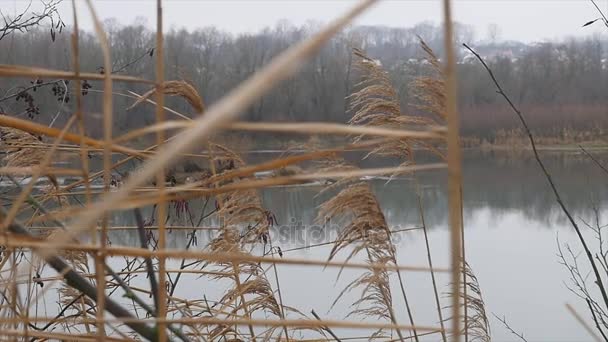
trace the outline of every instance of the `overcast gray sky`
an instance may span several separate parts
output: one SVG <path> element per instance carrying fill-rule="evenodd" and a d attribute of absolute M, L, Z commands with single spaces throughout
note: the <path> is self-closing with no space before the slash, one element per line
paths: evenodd
<path fill-rule="evenodd" d="M 608 34 L 608 30 L 598 22 L 593 27 L 581 28 L 582 24 L 599 16 L 591 2 L 587 0 L 455 0 L 454 5 L 454 14 L 457 21 L 471 25 L 476 29 L 476 38 L 484 39 L 487 35 L 489 25 L 495 23 L 500 27 L 500 38 L 507 40 L 536 41 L 548 39 L 559 39 L 569 36 L 587 36 L 596 33 Z M 287 19 L 297 25 L 305 23 L 310 20 L 326 22 L 337 16 L 355 3 L 349 0 L 164 0 L 164 17 L 167 28 L 175 27 L 193 29 L 210 25 L 235 33 L 259 30 L 282 19 Z M 441 2 L 437 0 L 389 0 L 381 2 L 358 19 L 355 24 L 376 25 L 384 25 L 394 27 L 410 27 L 422 21 L 432 21 L 439 24 L 441 18 Z M 151 27 L 155 21 L 155 0 L 95 0 L 94 4 L 101 18 L 115 18 L 123 24 L 131 23 L 138 16 L 145 17 Z M 29 0 L 0 0 L 2 10 L 9 13 L 27 4 Z M 85 29 L 93 29 L 83 1 L 79 6 L 81 15 L 82 25 Z M 71 1 L 65 0 L 61 8 L 66 23 L 71 23 Z M 608 0 L 597 0 L 598 5 L 608 13 Z"/>

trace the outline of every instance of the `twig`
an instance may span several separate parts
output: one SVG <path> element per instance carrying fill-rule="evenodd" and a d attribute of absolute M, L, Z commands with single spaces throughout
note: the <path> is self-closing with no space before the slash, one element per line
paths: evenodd
<path fill-rule="evenodd" d="M 512 334 L 516 336 L 520 339 L 525 342 L 528 342 L 526 338 L 524 337 L 523 333 L 518 333 L 513 329 L 511 327 L 507 322 L 506 319 L 506 317 L 501 318 L 494 313 L 491 314 L 506 327 Z"/>
<path fill-rule="evenodd" d="M 4 27 L 0 27 L 0 41 L 4 38 L 15 31 L 24 32 L 38 25 L 47 18 L 51 20 L 51 36 L 54 41 L 55 37 L 55 29 L 59 28 L 60 32 L 65 25 L 62 20 L 56 6 L 63 0 L 53 0 L 48 2 L 42 1 L 40 2 L 45 5 L 41 13 L 31 12 L 28 17 L 24 18 L 28 13 L 31 6 L 31 0 L 23 12 L 11 19 L 6 16 L 0 11 L 0 15 L 5 23 Z M 55 15 L 58 19 L 53 19 Z M 55 24 L 55 20 L 57 20 L 57 24 Z"/>
<path fill-rule="evenodd" d="M 85 296 L 81 293 L 80 295 L 76 297 L 66 305 L 65 305 L 59 313 L 43 327 L 41 328 L 31 323 L 28 324 L 30 327 L 36 330 L 43 331 L 45 330 L 57 321 L 58 318 L 62 317 L 67 309 L 68 309 L 74 304 L 82 298 Z M 29 341 L 31 342 L 35 340 L 35 338 L 33 338 Z"/>
<path fill-rule="evenodd" d="M 118 73 L 124 70 L 130 66 L 136 63 L 142 59 L 147 55 L 151 55 L 153 52 L 155 48 L 151 47 L 139 56 L 133 60 L 128 62 L 121 67 L 112 70 L 111 72 L 114 73 Z"/>
<path fill-rule="evenodd" d="M 580 145 L 579 146 L 579 147 L 582 151 L 585 154 L 594 162 L 606 173 L 608 174 L 608 168 L 607 168 L 602 164 L 590 153 Z"/>
<path fill-rule="evenodd" d="M 328 332 L 337 342 L 341 342 L 341 341 L 333 331 L 327 326 L 323 326 L 322 328 Z M 322 321 L 322 320 L 314 310 L 315 309 L 311 310 L 311 313 L 317 320 Z"/>
<path fill-rule="evenodd" d="M 123 279 L 118 276 L 107 264 L 105 266 L 106 271 L 116 280 L 119 285 L 125 292 L 125 296 L 130 299 L 134 301 L 150 314 L 154 314 L 155 310 L 148 305 L 135 294 L 128 284 L 125 283 Z M 168 324 L 167 327 L 170 330 L 184 342 L 189 342 L 189 340 L 180 330 L 176 328 L 172 325 Z M 157 338 L 159 336 L 154 336 Z"/>
<path fill-rule="evenodd" d="M 50 81 L 39 84 L 35 84 L 24 88 L 23 87 L 19 87 L 20 89 L 14 93 L 9 95 L 6 95 L 2 98 L 0 98 L 0 102 L 2 102 L 18 96 L 21 93 L 26 92 L 33 89 L 55 84 L 63 80 L 60 79 Z M 15 90 L 15 87 L 11 88 Z"/>
<path fill-rule="evenodd" d="M 151 290 L 154 299 L 156 316 L 158 316 L 159 302 L 159 296 L 158 283 L 157 283 L 151 258 L 149 257 L 145 257 L 146 268 L 148 273 L 148 277 L 150 282 Z M 141 248 L 147 249 L 146 236 L 144 228 L 144 224 L 140 209 L 134 209 L 134 214 L 138 230 L 141 246 Z"/>
<path fill-rule="evenodd" d="M 602 18 L 604 25 L 608 27 L 608 19 L 604 14 L 603 12 L 599 7 L 594 0 L 590 0 L 600 14 Z"/>
<path fill-rule="evenodd" d="M 586 302 L 592 315 L 594 321 L 596 325 L 596 327 L 600 332 L 605 341 L 608 341 L 608 339 L 607 337 L 601 328 L 601 327 L 596 316 L 595 310 L 594 310 L 590 300 L 587 298 L 586 297 Z"/>
<path fill-rule="evenodd" d="M 151 308 L 134 294 L 120 276 L 115 273 L 106 263 L 104 266 L 108 272 L 126 293 L 128 297 L 135 301 L 151 314 L 156 312 Z M 70 281 L 67 275 L 70 271 L 74 273 L 90 286 L 90 284 L 68 266 L 65 268 L 58 269 L 54 267 L 60 273 L 64 270 L 69 268 L 70 270 L 64 277 L 68 280 L 68 284 L 84 293 L 95 301 L 97 297 L 93 297 L 84 291 L 70 284 Z M 46 208 L 38 202 L 35 198 L 28 194 L 28 201 L 35 207 L 44 213 L 48 212 Z M 169 329 L 175 333 L 179 337 L 186 342 L 189 340 L 176 329 L 169 325 Z M 17 187 L 21 188 L 21 185 L 10 175 L 9 178 Z M 65 225 L 60 220 L 55 220 L 53 221 L 65 230 Z M 8 227 L 13 233 L 21 234 L 12 230 L 13 223 Z M 120 317 L 113 313 L 106 305 L 106 310 L 115 316 Z M 27 236 L 31 236 L 27 230 L 23 228 Z M 0 209 L 0 214 L 4 215 L 4 209 Z M 108 301 L 109 297 L 104 300 Z M 136 332 L 141 333 L 133 328 Z M 47 262 L 53 266 L 48 260 Z M 149 260 L 149 257 L 145 258 Z"/>
<path fill-rule="evenodd" d="M 513 103 L 504 91 L 495 77 L 492 71 L 479 54 L 472 49 L 467 44 L 463 44 L 465 48 L 475 55 L 485 68 L 491 78 L 497 89 L 497 93 L 501 95 L 508 103 L 511 108 L 517 115 L 521 123 L 527 134 L 532 147 L 535 158 L 549 184 L 562 211 L 567 217 L 575 231 L 582 245 L 588 260 L 593 270 L 595 278 L 595 283 L 599 288 L 601 294 L 605 305 L 608 307 L 608 296 L 598 269 L 591 252 L 586 242 L 578 225 L 562 200 L 559 192 L 549 172 L 540 158 L 536 147 L 535 140 L 529 127 L 522 113 Z"/>
<path fill-rule="evenodd" d="M 61 258 L 57 256 L 46 256 L 45 261 L 54 269 L 60 273 L 64 273 L 64 277 L 68 285 L 78 290 L 97 302 L 97 290 L 89 281 L 82 277 L 74 270 Z M 106 296 L 105 301 L 105 310 L 118 318 L 126 318 L 125 324 L 145 338 L 150 341 L 157 341 L 156 331 L 144 323 L 134 321 L 135 317 L 127 310 L 110 298 Z M 13 221 L 8 227 L 9 231 L 15 234 L 27 237 L 34 238 L 20 223 Z M 0 207 L 0 216 L 6 215 L 6 211 Z"/>

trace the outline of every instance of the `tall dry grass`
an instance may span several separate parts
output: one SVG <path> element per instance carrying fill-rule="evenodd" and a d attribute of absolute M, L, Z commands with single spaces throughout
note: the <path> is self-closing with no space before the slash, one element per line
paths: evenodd
<path fill-rule="evenodd" d="M 285 51 L 219 101 L 206 107 L 202 97 L 187 81 L 164 80 L 162 3 L 157 1 L 156 81 L 106 73 L 101 75 L 78 70 L 78 31 L 74 32 L 72 42 L 73 72 L 18 66 L 0 66 L 0 77 L 59 77 L 76 80 L 77 110 L 63 129 L 53 129 L 6 115 L 0 116 L 2 147 L 7 154 L 3 164 L 8 168 L 33 168 L 35 175 L 51 174 L 54 151 L 64 149 L 80 155 L 79 178 L 65 184 L 54 182 L 53 188 L 40 193 L 34 186 L 16 187 L 20 194 L 6 213 L 2 212 L 5 253 L 0 265 L 8 295 L 0 308 L 0 323 L 8 336 L 65 339 L 67 334 L 86 340 L 158 340 L 259 341 L 337 338 L 338 329 L 356 329 L 362 339 L 392 340 L 395 334 L 401 340 L 446 332 L 443 326 L 415 325 L 415 310 L 409 306 L 402 272 L 447 272 L 441 268 L 399 265 L 392 232 L 366 176 L 395 175 L 445 167 L 441 164 L 413 165 L 414 150 L 422 147 L 446 159 L 440 148 L 446 137 L 445 119 L 450 117 L 452 94 L 449 69 L 441 78 L 421 79 L 411 87 L 420 90 L 421 109 L 431 114 L 426 117 L 403 116 L 387 74 L 361 50 L 355 50 L 356 65 L 363 78 L 349 98 L 353 118 L 346 124 L 308 123 L 234 122 L 240 112 L 274 86 L 295 73 L 300 65 L 317 53 L 324 43 L 376 1 L 363 1 L 305 41 Z M 274 240 L 276 217 L 266 209 L 258 191 L 271 186 L 324 181 L 334 181 L 322 191 L 335 194 L 320 206 L 319 219 L 331 218 L 342 223 L 327 260 L 313 260 L 284 253 Z M 285 291 L 302 291 L 283 288 L 278 265 L 285 267 L 303 265 L 320 270 L 322 266 L 339 274 L 345 268 L 361 271 L 336 297 L 335 304 L 349 291 L 361 292 L 349 317 L 342 319 L 311 319 L 284 301 Z M 210 141 L 224 129 L 265 132 L 269 131 L 313 135 L 355 135 L 354 141 L 346 146 L 284 156 L 256 165 L 248 165 L 232 146 L 224 146 Z M 135 106 L 151 105 L 155 107 L 157 123 L 118 136 L 112 129 L 114 82 L 135 82 L 154 86 L 142 95 L 132 94 Z M 82 99 L 78 96 L 80 80 L 103 80 L 103 140 L 86 137 Z M 142 239 L 137 248 L 120 246 L 121 241 L 111 241 L 112 213 L 140 207 L 155 207 L 151 215 L 133 227 Z M 370 155 L 392 155 L 403 159 L 396 167 L 362 169 L 341 161 L 339 155 L 349 146 L 372 148 Z M 185 251 L 167 248 L 171 226 L 170 215 L 187 214 L 182 227 L 191 231 Z M 86 2 L 102 47 L 105 70 L 111 70 L 111 49 L 91 1 Z M 187 156 L 207 168 L 180 181 L 172 171 L 177 162 Z M 194 115 L 186 115 L 164 106 L 164 96 L 181 96 L 191 105 Z M 52 232 L 49 239 L 36 235 L 18 220 L 29 214 L 27 225 L 46 225 Z M 155 133 L 157 143 L 144 149 L 132 147 L 134 137 Z M 395 288 L 391 281 L 396 275 L 408 315 L 395 311 Z M 196 231 L 207 225 L 214 235 L 198 252 Z M 180 287 L 194 283 L 205 286 L 195 298 L 181 296 Z M 196 199 L 215 204 L 212 208 L 204 204 L 196 224 L 189 206 Z M 126 164 L 135 160 L 141 164 L 120 182 L 110 183 L 116 173 L 124 174 Z M 60 308 L 42 310 L 52 293 L 59 294 Z M 47 263 L 55 270 L 31 277 L 35 265 Z M 20 254 L 40 261 L 36 263 L 19 263 L 9 257 Z M 95 168 L 88 157 L 101 155 L 103 165 Z M 219 289 L 220 294 L 208 299 L 206 289 Z M 269 170 L 273 176 L 261 178 L 254 173 Z M 19 301 L 24 292 L 28 301 L 26 308 Z M 347 254 L 346 261 L 335 260 L 339 253 Z M 166 121 L 167 113 L 177 116 L 178 120 Z M 94 189 L 95 181 L 104 183 L 100 189 Z M 41 283 L 45 288 L 31 295 Z M 73 5 L 76 30 L 78 19 Z M 166 131 L 180 129 L 172 136 Z M 431 62 L 437 73 L 441 67 Z M 458 318 L 457 306 L 452 316 Z"/>

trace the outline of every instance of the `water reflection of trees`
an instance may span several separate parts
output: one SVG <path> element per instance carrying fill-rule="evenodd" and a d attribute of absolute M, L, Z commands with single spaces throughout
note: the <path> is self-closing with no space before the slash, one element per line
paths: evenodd
<path fill-rule="evenodd" d="M 523 153 L 516 155 L 500 152 L 489 152 L 485 153 L 466 151 L 464 161 L 464 189 L 465 223 L 476 211 L 488 209 L 498 221 L 503 214 L 518 213 L 528 220 L 537 222 L 549 228 L 563 218 L 558 210 L 554 197 L 531 154 Z M 604 207 L 608 199 L 608 177 L 587 158 L 579 153 L 567 153 L 545 152 L 542 157 L 559 187 L 565 202 L 576 217 L 590 217 L 594 201 L 600 208 Z M 277 228 L 283 236 L 292 235 L 288 239 L 297 244 L 311 227 L 317 214 L 317 207 L 329 194 L 319 194 L 321 187 L 310 186 L 268 188 L 260 191 L 264 205 L 276 215 L 278 222 Z M 371 183 L 389 224 L 395 229 L 419 226 L 419 218 L 417 201 L 412 178 L 403 177 L 392 181 L 376 180 Z M 427 224 L 431 230 L 446 226 L 448 208 L 447 203 L 446 172 L 434 171 L 419 174 Z M 173 230 L 169 235 L 168 243 L 170 248 L 184 248 L 187 242 L 190 230 Z M 138 241 L 134 231 L 112 231 L 110 235 L 112 241 L 134 246 Z M 112 226 L 135 226 L 132 212 L 122 212 L 112 217 Z M 197 236 L 201 246 L 213 235 L 213 231 L 198 231 Z M 189 206 L 194 215 L 199 215 L 202 201 L 192 201 Z M 322 225 L 322 229 L 326 230 L 324 237 L 329 240 L 335 227 Z M 184 220 L 173 215 L 170 225 L 184 225 Z M 216 218 L 204 222 L 205 227 L 219 224 Z M 608 160 L 608 152 L 596 155 L 600 161 Z M 144 216 L 151 214 L 151 207 L 144 210 Z M 370 161 L 366 161 L 366 167 L 376 166 Z"/>
<path fill-rule="evenodd" d="M 489 209 L 495 215 L 517 212 L 529 220 L 540 222 L 549 226 L 561 219 L 555 200 L 532 155 L 524 152 L 515 155 L 504 152 L 465 152 L 464 165 L 464 192 L 465 217 L 480 209 Z M 594 200 L 601 208 L 608 199 L 607 187 L 608 177 L 587 158 L 579 153 L 567 153 L 545 152 L 542 156 L 560 188 L 565 202 L 575 215 L 583 217 L 590 214 Z M 416 198 L 412 181 L 400 179 L 387 183 L 379 180 L 373 182 L 373 187 L 389 223 L 393 225 L 414 226 L 418 224 L 418 212 Z M 315 207 L 321 202 L 321 198 L 316 198 L 319 188 L 305 187 L 303 188 L 277 188 L 265 190 L 263 196 L 265 204 L 283 220 L 295 219 L 307 224 L 311 223 L 316 213 Z M 445 225 L 447 217 L 447 209 L 446 176 L 444 172 L 428 172 L 420 175 L 426 218 L 431 229 Z M 598 154 L 599 160 L 608 159 L 608 154 Z"/>

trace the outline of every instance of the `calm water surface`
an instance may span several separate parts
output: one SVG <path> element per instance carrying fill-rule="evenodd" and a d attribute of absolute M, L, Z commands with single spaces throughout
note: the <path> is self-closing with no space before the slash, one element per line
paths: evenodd
<path fill-rule="evenodd" d="M 573 231 L 557 207 L 553 196 L 532 157 L 526 154 L 515 156 L 501 152 L 485 153 L 467 151 L 464 161 L 464 217 L 467 259 L 478 278 L 491 322 L 493 340 L 498 341 L 515 340 L 491 314 L 505 316 L 514 329 L 523 333 L 529 341 L 584 341 L 590 339 L 565 308 L 565 303 L 571 303 L 587 318 L 584 303 L 567 289 L 568 274 L 556 255 L 558 243 L 570 243 L 575 252 L 581 249 Z M 273 233 L 273 239 L 289 257 L 326 260 L 331 246 L 287 250 L 334 239 L 336 232 L 315 225 L 317 207 L 325 197 L 318 195 L 320 187 L 279 187 L 262 190 L 263 205 L 277 215 L 280 226 Z M 348 312 L 350 303 L 357 299 L 358 293 L 349 293 L 332 308 L 332 303 L 344 286 L 360 273 L 346 270 L 337 281 L 336 270 L 331 268 L 279 266 L 278 271 L 285 305 L 295 307 L 307 314 L 313 309 L 325 318 L 342 319 Z M 607 223 L 608 177 L 584 156 L 578 153 L 544 152 L 543 156 L 561 191 L 565 202 L 578 220 L 593 221 L 593 205 L 599 208 L 600 222 Z M 446 175 L 442 170 L 421 174 L 423 201 L 433 260 L 437 267 L 447 267 L 449 263 L 449 239 L 447 225 Z M 384 180 L 373 180 L 373 188 L 390 226 L 394 229 L 420 226 L 420 222 L 413 181 L 407 177 L 388 182 Z M 405 272 L 404 277 L 416 324 L 437 326 L 438 321 L 429 273 Z M 422 230 L 413 230 L 397 235 L 398 257 L 401 264 L 426 266 L 426 254 Z M 181 296 L 202 298 L 202 291 L 209 299 L 222 294 L 217 284 L 207 282 L 194 286 L 196 279 L 185 277 L 176 292 Z M 138 240 L 135 232 L 115 231 L 110 235 L 114 244 L 136 245 Z M 407 324 L 407 318 L 396 280 L 392 278 L 394 306 L 400 321 Z M 169 247 L 184 248 L 187 242 L 186 231 L 173 231 L 169 236 Z M 133 225 L 132 215 L 127 213 L 113 218 L 113 225 Z M 447 274 L 437 274 L 439 289 L 444 294 L 449 288 Z M 210 237 L 201 231 L 197 248 L 201 248 Z M 267 159 L 274 155 L 250 155 L 251 162 Z M 358 332 L 338 330 L 341 336 L 356 336 Z M 608 161 L 608 154 L 598 152 L 598 159 Z M 439 341 L 439 334 L 426 340 Z M 448 306 L 447 296 L 443 295 L 443 305 Z M 366 161 L 367 166 L 378 166 Z"/>

